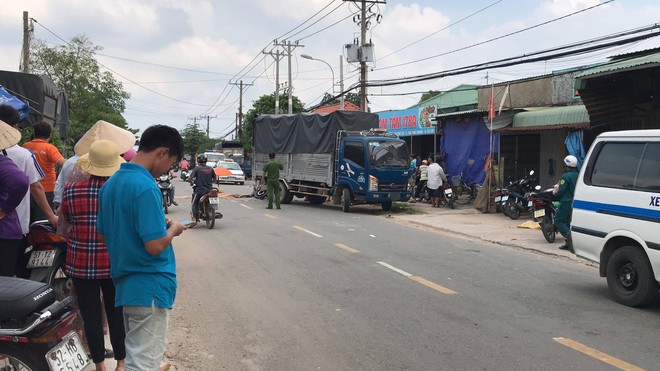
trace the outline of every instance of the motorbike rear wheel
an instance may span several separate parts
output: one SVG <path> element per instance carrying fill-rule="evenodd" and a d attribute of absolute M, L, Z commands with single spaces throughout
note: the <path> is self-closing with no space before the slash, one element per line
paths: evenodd
<path fill-rule="evenodd" d="M 46 346 L 33 346 L 22 344 L 15 344 L 2 342 L 0 345 L 0 370 L 31 371 L 48 370 L 49 368 L 45 358 L 47 351 Z"/>
<path fill-rule="evenodd" d="M 509 200 L 507 204 L 508 212 L 508 216 L 513 220 L 517 220 L 520 216 L 520 211 L 517 206 L 516 202 Z"/>
<path fill-rule="evenodd" d="M 551 217 L 547 216 L 546 215 L 540 223 L 542 232 L 544 237 L 548 243 L 552 243 L 555 241 L 556 235 L 555 227 L 554 226 Z"/>
<path fill-rule="evenodd" d="M 206 224 L 208 229 L 213 229 L 215 222 L 215 213 L 214 209 L 210 205 L 206 203 L 208 201 L 205 201 L 204 209 L 205 215 L 204 213 L 205 217 Z"/>

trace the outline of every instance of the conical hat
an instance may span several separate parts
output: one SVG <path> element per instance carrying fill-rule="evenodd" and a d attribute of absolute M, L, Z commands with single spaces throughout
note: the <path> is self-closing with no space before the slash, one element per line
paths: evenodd
<path fill-rule="evenodd" d="M 21 137 L 21 133 L 20 132 L 4 122 L 0 120 L 0 149 L 5 149 L 10 147 L 16 144 L 20 141 Z"/>
<path fill-rule="evenodd" d="M 115 143 L 119 148 L 120 154 L 126 152 L 135 145 L 136 139 L 133 133 L 103 120 L 99 120 L 83 135 L 74 148 L 75 153 L 79 156 L 86 155 L 89 151 L 92 143 L 98 140 L 109 140 Z"/>

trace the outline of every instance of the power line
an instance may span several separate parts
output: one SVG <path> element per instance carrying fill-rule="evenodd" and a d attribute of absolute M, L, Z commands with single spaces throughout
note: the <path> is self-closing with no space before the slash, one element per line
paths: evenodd
<path fill-rule="evenodd" d="M 97 61 L 96 61 L 99 65 L 118 76 L 146 90 L 163 97 L 181 103 L 191 105 L 204 107 L 208 107 L 209 105 L 194 103 L 185 101 L 172 97 L 165 95 L 145 86 L 144 86 L 121 74 L 108 67 Z M 63 39 L 58 35 L 33 18 L 30 19 L 36 23 L 59 39 L 66 43 L 68 46 L 73 47 L 70 43 Z"/>
<path fill-rule="evenodd" d="M 449 76 L 484 70 L 491 68 L 501 68 L 520 64 L 524 64 L 561 58 L 573 55 L 579 55 L 623 45 L 654 37 L 659 36 L 658 29 L 660 29 L 660 24 L 655 24 L 649 26 L 599 38 L 595 41 L 601 42 L 622 37 L 636 34 L 647 31 L 656 31 L 655 33 L 650 33 L 632 37 L 625 39 L 572 50 L 563 51 L 569 49 L 595 43 L 594 39 L 581 42 L 512 57 L 434 73 L 403 78 L 383 80 L 373 80 L 368 83 L 369 86 L 385 86 L 402 84 L 429 80 Z M 556 54 L 543 55 L 553 52 Z M 534 58 L 528 58 L 533 56 L 539 56 Z"/>
<path fill-rule="evenodd" d="M 450 51 L 427 57 L 386 67 L 376 68 L 380 71 L 403 66 L 428 60 L 466 50 L 511 36 L 536 28 L 576 15 L 593 9 L 604 5 L 614 1 L 615 0 L 608 0 L 596 5 L 562 16 L 528 27 L 509 33 L 502 35 L 477 43 Z"/>
<path fill-rule="evenodd" d="M 439 33 L 476 15 L 490 8 L 503 1 L 504 0 L 497 0 L 489 5 L 474 12 L 436 31 L 420 39 L 386 55 L 379 60 L 382 60 L 401 51 L 406 49 Z"/>

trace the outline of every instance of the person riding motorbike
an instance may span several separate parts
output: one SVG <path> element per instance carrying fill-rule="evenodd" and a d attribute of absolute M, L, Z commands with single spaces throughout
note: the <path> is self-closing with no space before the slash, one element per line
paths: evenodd
<path fill-rule="evenodd" d="M 566 238 L 566 243 L 558 248 L 564 250 L 572 250 L 572 243 L 570 233 L 570 222 L 574 193 L 578 175 L 578 160 L 574 155 L 569 155 L 564 158 L 564 163 L 566 170 L 558 184 L 555 185 L 553 192 L 560 201 L 560 204 L 555 215 L 554 224 L 562 235 Z"/>
<path fill-rule="evenodd" d="M 213 183 L 217 180 L 217 176 L 213 168 L 206 165 L 207 161 L 207 157 L 201 153 L 197 158 L 197 166 L 192 171 L 189 177 L 191 186 L 194 184 L 194 192 L 192 210 L 194 222 L 193 226 L 199 222 L 199 199 L 204 195 L 213 189 Z"/>
<path fill-rule="evenodd" d="M 178 204 L 175 200 L 174 198 L 175 196 L 175 187 L 176 186 L 172 185 L 169 190 L 169 196 L 171 201 L 174 206 L 178 206 Z M 174 169 L 172 166 L 168 172 L 169 177 L 172 178 L 172 179 L 177 177 L 175 173 L 174 174 Z"/>

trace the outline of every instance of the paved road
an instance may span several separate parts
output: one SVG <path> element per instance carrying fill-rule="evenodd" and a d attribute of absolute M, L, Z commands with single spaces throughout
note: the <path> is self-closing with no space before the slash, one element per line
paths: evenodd
<path fill-rule="evenodd" d="M 631 309 L 610 301 L 605 282 L 591 266 L 445 235 L 396 223 L 375 207 L 360 207 L 347 214 L 330 205 L 310 205 L 299 200 L 278 210 L 264 210 L 266 202 L 252 199 L 222 199 L 220 206 L 225 216 L 212 231 L 200 226 L 186 232 L 175 241 L 180 287 L 172 316 L 167 354 L 179 370 L 423 370 L 604 370 L 644 368 L 658 369 L 657 335 L 660 328 L 660 308 Z M 172 210 L 169 217 L 180 220 L 188 218 L 186 200 L 179 198 L 181 206 Z M 226 192 L 249 193 L 249 186 L 222 186 Z M 178 195 L 187 194 L 187 187 L 176 181 Z"/>

